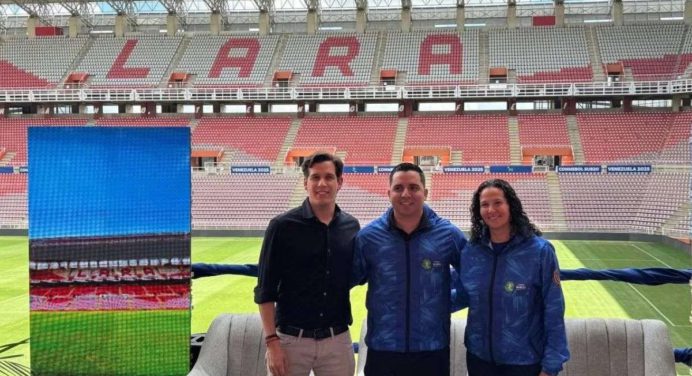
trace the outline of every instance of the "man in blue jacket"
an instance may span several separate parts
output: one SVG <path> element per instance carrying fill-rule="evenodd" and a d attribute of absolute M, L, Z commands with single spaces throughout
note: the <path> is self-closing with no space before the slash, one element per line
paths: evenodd
<path fill-rule="evenodd" d="M 461 251 L 466 243 L 463 233 L 447 220 L 440 217 L 431 209 L 424 204 L 427 194 L 424 174 L 418 166 L 410 163 L 400 163 L 390 173 L 388 194 L 392 207 L 362 230 L 356 236 L 352 279 L 355 284 L 369 283 L 366 301 L 368 312 L 368 328 L 365 341 L 369 349 L 364 372 L 366 376 L 449 376 L 450 310 L 450 265 L 458 270 Z"/>

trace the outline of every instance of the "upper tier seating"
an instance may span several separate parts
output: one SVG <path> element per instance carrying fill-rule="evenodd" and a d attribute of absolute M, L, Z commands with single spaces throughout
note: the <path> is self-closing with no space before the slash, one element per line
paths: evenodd
<path fill-rule="evenodd" d="M 83 37 L 75 38 L 60 37 L 43 37 L 31 39 L 21 38 L 10 38 L 0 45 L 0 88 L 39 88 L 50 87 L 58 85 L 68 72 L 70 65 L 74 62 L 87 39 Z"/>
<path fill-rule="evenodd" d="M 195 148 L 205 148 L 222 147 L 225 153 L 230 154 L 230 164 L 273 164 L 278 155 L 292 121 L 291 117 L 206 117 L 201 119 L 192 134 L 192 141 Z"/>
<path fill-rule="evenodd" d="M 377 34 L 341 33 L 343 34 L 295 35 L 291 35 L 288 40 L 282 57 L 279 69 L 291 71 L 298 75 L 299 85 L 354 86 L 363 86 L 369 84 L 373 67 L 373 61 L 377 39 Z"/>
<path fill-rule="evenodd" d="M 267 76 L 275 48 L 279 39 L 279 35 L 262 36 L 233 36 L 223 35 L 217 36 L 204 35 L 192 37 L 175 71 L 195 74 L 193 82 L 195 86 L 262 86 Z"/>
<path fill-rule="evenodd" d="M 652 163 L 656 161 L 671 128 L 672 114 L 668 113 L 616 113 L 590 114 L 582 113 L 577 115 L 577 119 L 585 158 L 587 163 L 600 162 Z"/>
<path fill-rule="evenodd" d="M 366 164 L 387 165 L 391 163 L 393 148 L 396 132 L 398 118 L 391 116 L 372 116 L 352 117 L 348 116 L 334 117 L 320 116 L 304 118 L 295 140 L 294 147 L 336 147 L 336 153 L 345 152 L 344 163 L 348 165 Z"/>
<path fill-rule="evenodd" d="M 105 37 L 96 38 L 91 47 L 75 71 L 88 73 L 90 77 L 90 85 L 95 86 L 132 87 L 153 87 L 158 85 L 162 80 L 182 40 L 183 37 L 143 36 L 121 38 Z"/>
<path fill-rule="evenodd" d="M 405 146 L 422 146 L 451 147 L 452 151 L 463 151 L 462 164 L 481 164 L 508 163 L 510 159 L 508 120 L 506 115 L 470 115 L 458 116 L 441 115 L 437 116 L 414 116 L 410 118 Z"/>
<path fill-rule="evenodd" d="M 469 30 L 461 33 L 436 33 L 432 32 L 388 33 L 381 69 L 395 69 L 406 74 L 406 84 L 448 84 L 457 85 L 461 83 L 475 83 L 479 78 L 478 30 Z"/>
<path fill-rule="evenodd" d="M 596 28 L 597 35 L 603 63 L 611 63 L 622 62 L 626 68 L 631 68 L 633 78 L 641 80 L 658 80 L 675 78 L 679 50 L 685 30 L 685 25 L 679 24 L 646 24 L 644 25 L 632 25 L 605 27 Z"/>
<path fill-rule="evenodd" d="M 571 146 L 567 129 L 567 125 L 565 116 L 558 114 L 521 114 L 517 117 L 519 126 L 519 139 L 521 146 Z"/>
<path fill-rule="evenodd" d="M 556 28 L 536 27 L 528 28 L 502 29 L 489 31 L 489 67 L 502 67 L 515 70 L 519 82 L 592 81 L 592 72 L 584 28 Z"/>

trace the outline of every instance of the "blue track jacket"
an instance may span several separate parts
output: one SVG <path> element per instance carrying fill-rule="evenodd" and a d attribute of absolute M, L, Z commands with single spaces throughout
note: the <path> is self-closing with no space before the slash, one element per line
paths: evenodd
<path fill-rule="evenodd" d="M 564 320 L 564 300 L 559 278 L 559 267 L 553 246 L 541 237 L 533 236 L 527 238 L 516 234 L 499 254 L 492 249 L 489 239 L 485 238 L 476 243 L 468 243 L 462 253 L 456 304 L 469 307 L 465 339 L 467 350 L 481 359 L 499 364 L 527 365 L 541 363 L 543 371 L 555 376 L 569 358 Z"/>
<path fill-rule="evenodd" d="M 419 229 L 408 235 L 394 226 L 391 208 L 359 232 L 356 238 L 352 281 L 354 285 L 368 283 L 366 306 L 368 310 L 368 328 L 365 341 L 369 348 L 380 351 L 405 352 L 414 352 L 440 350 L 448 347 L 450 342 L 450 265 L 458 270 L 461 251 L 467 242 L 463 233 L 446 219 L 442 219 L 426 205 Z"/>

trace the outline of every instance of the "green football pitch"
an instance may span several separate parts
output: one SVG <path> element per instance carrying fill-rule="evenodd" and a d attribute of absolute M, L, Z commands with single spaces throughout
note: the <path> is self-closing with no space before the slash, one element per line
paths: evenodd
<path fill-rule="evenodd" d="M 611 318 L 658 319 L 667 324 L 674 347 L 692 347 L 692 327 L 691 323 L 690 285 L 644 286 L 618 282 L 563 281 L 568 317 L 598 317 Z M 562 270 L 584 267 L 595 269 L 632 267 L 636 268 L 651 267 L 691 268 L 690 256 L 679 250 L 660 244 L 639 242 L 590 241 L 554 241 Z M 29 337 L 28 258 L 27 237 L 0 237 L 0 346 L 21 341 Z M 219 276 L 193 280 L 193 303 L 191 333 L 203 333 L 216 315 L 227 312 L 239 313 L 257 312 L 252 293 L 255 282 L 253 278 L 241 276 Z M 255 238 L 192 238 L 192 262 L 228 264 L 257 263 L 261 239 Z M 352 332 L 355 341 L 359 335 L 361 323 L 367 313 L 364 306 L 365 287 L 357 287 L 351 293 L 354 321 Z M 21 345 L 0 353 L 0 357 L 24 365 L 29 365 L 29 349 L 27 345 Z M 689 368 L 678 364 L 677 370 L 679 375 L 689 375 Z M 465 310 L 454 314 L 461 316 L 467 314 Z"/>

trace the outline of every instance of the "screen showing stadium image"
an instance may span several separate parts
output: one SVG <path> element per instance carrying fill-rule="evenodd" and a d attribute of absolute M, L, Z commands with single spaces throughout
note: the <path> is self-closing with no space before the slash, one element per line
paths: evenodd
<path fill-rule="evenodd" d="M 185 375 L 189 366 L 190 304 L 190 233 L 191 227 L 190 136 L 188 128 L 136 128 L 30 127 L 28 131 L 29 165 L 29 251 L 31 364 L 34 374 L 67 375 Z"/>

